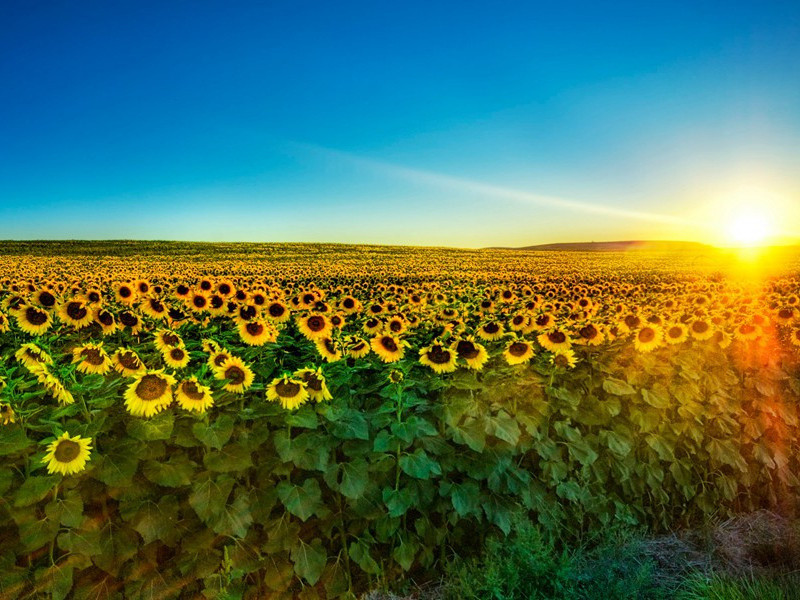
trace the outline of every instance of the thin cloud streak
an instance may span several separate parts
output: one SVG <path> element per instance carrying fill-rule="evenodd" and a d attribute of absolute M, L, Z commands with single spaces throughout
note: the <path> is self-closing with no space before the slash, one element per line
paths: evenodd
<path fill-rule="evenodd" d="M 347 152 L 314 144 L 298 142 L 289 142 L 293 146 L 308 151 L 339 159 L 361 166 L 370 168 L 380 173 L 418 183 L 422 183 L 472 193 L 477 193 L 513 201 L 528 205 L 534 204 L 580 212 L 599 214 L 634 220 L 672 224 L 685 224 L 685 220 L 675 216 L 649 212 L 628 210 L 605 205 L 533 193 L 465 178 L 457 177 L 426 170 L 407 167 L 360 156 Z"/>

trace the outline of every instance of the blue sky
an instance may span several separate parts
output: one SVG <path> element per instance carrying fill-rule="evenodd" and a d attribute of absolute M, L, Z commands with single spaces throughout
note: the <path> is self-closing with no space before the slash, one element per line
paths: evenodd
<path fill-rule="evenodd" d="M 0 4 L 0 238 L 112 238 L 393 243 L 473 247 L 626 238 L 711 239 L 735 200 L 770 206 L 777 234 L 793 236 L 800 195 L 800 6 L 795 2 L 478 2 L 285 2 L 31 2 Z"/>

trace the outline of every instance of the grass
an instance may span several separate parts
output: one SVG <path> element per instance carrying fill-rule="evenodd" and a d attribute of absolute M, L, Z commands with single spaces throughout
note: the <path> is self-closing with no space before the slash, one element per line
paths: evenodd
<path fill-rule="evenodd" d="M 737 577 L 726 575 L 714 575 L 710 577 L 697 575 L 687 580 L 686 584 L 676 595 L 676 600 L 800 600 L 800 575 L 796 574 L 782 575 L 741 576 Z"/>

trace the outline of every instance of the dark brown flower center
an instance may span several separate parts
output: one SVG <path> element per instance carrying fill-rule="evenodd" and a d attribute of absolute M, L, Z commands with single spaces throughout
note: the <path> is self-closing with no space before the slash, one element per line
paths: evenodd
<path fill-rule="evenodd" d="M 683 332 L 682 328 L 676 326 L 672 326 L 668 331 L 668 333 L 669 337 L 677 339 L 677 338 L 682 337 L 681 336 Z"/>
<path fill-rule="evenodd" d="M 192 303 L 194 307 L 200 309 L 205 308 L 208 302 L 204 296 L 200 295 L 195 295 L 192 299 Z"/>
<path fill-rule="evenodd" d="M 563 332 L 559 331 L 555 331 L 548 334 L 549 341 L 555 344 L 563 344 L 566 340 L 566 336 Z"/>
<path fill-rule="evenodd" d="M 139 399 L 146 401 L 153 401 L 161 398 L 167 388 L 167 381 L 154 374 L 147 374 L 140 380 L 135 389 L 136 394 Z"/>
<path fill-rule="evenodd" d="M 113 315 L 107 311 L 101 311 L 98 315 L 98 319 L 102 325 L 109 326 L 113 324 L 114 320 Z"/>
<path fill-rule="evenodd" d="M 255 337 L 260 335 L 263 333 L 264 329 L 263 325 L 259 323 L 255 322 L 248 322 L 245 328 L 248 334 Z"/>
<path fill-rule="evenodd" d="M 268 311 L 270 315 L 274 318 L 278 318 L 282 316 L 285 312 L 285 308 L 281 303 L 275 302 L 269 306 Z"/>
<path fill-rule="evenodd" d="M 449 351 L 438 345 L 434 345 L 427 353 L 428 358 L 432 363 L 437 364 L 446 364 L 450 362 L 451 358 L 451 354 Z"/>
<path fill-rule="evenodd" d="M 637 316 L 633 315 L 629 315 L 625 317 L 624 321 L 627 326 L 632 329 L 638 327 L 642 320 Z"/>
<path fill-rule="evenodd" d="M 81 355 L 85 361 L 94 366 L 98 366 L 103 364 L 104 359 L 99 350 L 94 348 L 87 348 L 82 350 Z"/>
<path fill-rule="evenodd" d="M 47 320 L 48 315 L 45 311 L 38 309 L 34 307 L 28 307 L 25 313 L 26 318 L 27 322 L 34 326 L 38 326 L 44 324 Z"/>
<path fill-rule="evenodd" d="M 220 367 L 230 356 L 224 353 L 219 353 L 214 357 L 213 361 L 215 365 L 215 366 Z"/>
<path fill-rule="evenodd" d="M 355 301 L 351 298 L 345 298 L 343 302 L 343 306 L 347 309 L 352 309 L 355 305 Z"/>
<path fill-rule="evenodd" d="M 590 324 L 579 330 L 579 335 L 583 338 L 589 340 L 594 339 L 599 333 L 597 329 L 594 325 Z"/>
<path fill-rule="evenodd" d="M 230 380 L 231 384 L 237 385 L 242 384 L 245 380 L 245 374 L 243 370 L 239 367 L 234 365 L 227 368 L 224 374 L 226 379 Z"/>
<path fill-rule="evenodd" d="M 313 332 L 317 332 L 322 331 L 325 327 L 325 321 L 323 317 L 317 316 L 312 316 L 307 319 L 306 324 L 309 329 Z"/>
<path fill-rule="evenodd" d="M 528 344 L 521 342 L 513 342 L 510 346 L 508 350 L 512 356 L 519 357 L 525 355 L 529 348 Z"/>
<path fill-rule="evenodd" d="M 190 399 L 196 401 L 204 400 L 205 394 L 199 390 L 197 384 L 192 381 L 185 381 L 182 385 L 182 392 Z"/>
<path fill-rule="evenodd" d="M 388 336 L 383 336 L 380 341 L 380 344 L 388 351 L 393 353 L 397 351 L 398 347 L 393 338 Z"/>
<path fill-rule="evenodd" d="M 655 332 L 652 328 L 646 327 L 641 330 L 638 335 L 639 342 L 647 343 L 651 341 L 655 338 Z"/>
<path fill-rule="evenodd" d="M 708 323 L 704 321 L 696 321 L 692 323 L 692 330 L 697 333 L 704 333 L 708 331 L 709 327 Z"/>
<path fill-rule="evenodd" d="M 483 328 L 485 332 L 491 335 L 497 333 L 499 330 L 499 325 L 495 323 L 487 323 Z"/>
<path fill-rule="evenodd" d="M 71 440 L 64 439 L 58 442 L 54 454 L 56 460 L 63 463 L 69 463 L 80 455 L 80 444 Z"/>
<path fill-rule="evenodd" d="M 185 353 L 183 349 L 179 348 L 173 348 L 170 352 L 170 356 L 173 360 L 177 361 L 181 361 L 185 357 Z"/>
<path fill-rule="evenodd" d="M 138 325 L 139 321 L 138 317 L 132 313 L 126 311 L 120 314 L 120 322 L 125 326 L 130 327 L 134 327 Z"/>
<path fill-rule="evenodd" d="M 465 359 L 469 360 L 475 358 L 479 355 L 479 350 L 475 346 L 473 342 L 466 340 L 462 340 L 458 342 L 456 349 L 458 356 Z"/>
<path fill-rule="evenodd" d="M 126 286 L 121 286 L 118 291 L 121 298 L 129 298 L 132 294 L 132 290 Z"/>
<path fill-rule="evenodd" d="M 47 291 L 42 291 L 38 297 L 40 304 L 48 308 L 54 306 L 56 302 L 56 299 L 54 295 Z"/>
<path fill-rule="evenodd" d="M 122 352 L 118 354 L 118 361 L 121 365 L 127 369 L 132 370 L 138 370 L 142 364 L 136 355 L 131 352 Z"/>
<path fill-rule="evenodd" d="M 294 397 L 299 394 L 301 388 L 300 384 L 293 382 L 283 380 L 276 385 L 276 393 L 280 396 L 285 398 L 289 398 Z"/>
<path fill-rule="evenodd" d="M 82 302 L 68 302 L 66 309 L 66 313 L 70 318 L 74 320 L 79 321 L 85 318 L 88 313 Z"/>

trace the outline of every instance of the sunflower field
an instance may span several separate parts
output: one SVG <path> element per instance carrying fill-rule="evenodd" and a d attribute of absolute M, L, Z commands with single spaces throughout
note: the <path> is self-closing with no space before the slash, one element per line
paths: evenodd
<path fill-rule="evenodd" d="M 621 522 L 662 530 L 765 507 L 794 512 L 799 496 L 800 256 L 786 252 L 764 267 L 737 274 L 732 258 L 715 254 L 530 252 L 294 244 L 69 243 L 4 243 L 0 255 L 0 598 L 345 598 L 410 577 L 422 579 L 453 553 L 467 552 L 495 530 L 508 534 L 515 514 L 525 512 L 545 527 L 574 534 Z"/>

